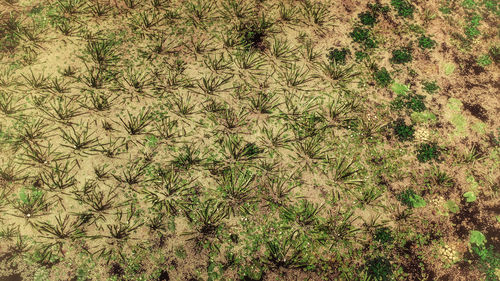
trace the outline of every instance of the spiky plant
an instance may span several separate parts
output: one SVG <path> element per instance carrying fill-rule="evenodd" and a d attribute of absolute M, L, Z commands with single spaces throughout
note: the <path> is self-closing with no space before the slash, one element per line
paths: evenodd
<path fill-rule="evenodd" d="M 304 228 L 309 227 L 313 227 L 317 222 L 318 216 L 321 211 L 323 207 L 322 205 L 315 204 L 304 199 L 300 201 L 300 204 L 292 204 L 283 208 L 281 212 L 281 216 L 288 222 L 294 222 L 300 227 Z"/>
<path fill-rule="evenodd" d="M 219 228 L 223 225 L 223 221 L 228 217 L 228 212 L 223 203 L 211 198 L 201 202 L 197 205 L 190 215 L 191 219 L 195 225 L 196 231 L 199 235 L 206 236 L 214 236 L 217 232 Z"/>
<path fill-rule="evenodd" d="M 76 183 L 75 173 L 73 171 L 77 164 L 75 162 L 71 165 L 69 161 L 65 161 L 64 165 L 56 162 L 51 168 L 50 170 L 45 171 L 40 174 L 39 179 L 42 183 L 44 187 L 50 190 L 63 192 L 66 189 L 75 185 Z"/>
<path fill-rule="evenodd" d="M 71 218 L 67 213 L 63 218 L 59 213 L 55 218 L 55 223 L 53 224 L 46 221 L 35 223 L 35 227 L 39 233 L 43 235 L 44 238 L 53 239 L 63 240 L 68 239 L 75 239 L 83 236 L 84 234 L 83 228 L 81 229 L 76 217 Z"/>
<path fill-rule="evenodd" d="M 79 128 L 75 130 L 75 126 L 70 126 L 71 130 L 64 130 L 60 128 L 62 138 L 66 143 L 60 145 L 73 149 L 76 152 L 80 152 L 84 154 L 89 154 L 88 150 L 93 149 L 98 146 L 98 137 L 94 136 L 95 132 L 89 132 L 89 124 L 88 122 L 84 124 L 80 124 Z"/>
<path fill-rule="evenodd" d="M 82 188 L 74 192 L 75 200 L 84 205 L 89 211 L 93 213 L 97 213 L 99 217 L 118 207 L 124 203 L 117 202 L 118 192 L 119 186 L 109 186 L 109 188 L 102 188 L 97 182 L 93 181 L 86 181 Z"/>
<path fill-rule="evenodd" d="M 221 193 L 230 214 L 235 215 L 242 212 L 247 213 L 251 212 L 247 204 L 253 201 L 255 197 L 252 193 L 253 185 L 255 178 L 255 174 L 254 174 L 248 170 L 245 170 L 240 167 L 233 167 L 224 171 L 220 179 L 217 180 L 218 184 L 218 191 Z"/>
<path fill-rule="evenodd" d="M 139 221 L 136 217 L 138 213 L 136 208 L 132 204 L 126 214 L 120 210 L 115 214 L 115 219 L 113 224 L 106 225 L 110 234 L 105 237 L 120 241 L 124 241 L 130 238 L 130 237 L 137 229 L 143 225 L 143 223 Z"/>
<path fill-rule="evenodd" d="M 332 181 L 348 185 L 354 185 L 356 186 L 361 185 L 366 181 L 358 175 L 361 171 L 361 168 L 356 167 L 356 161 L 353 159 L 349 159 L 345 156 L 334 159 L 327 157 L 327 165 L 325 173 Z"/>
<path fill-rule="evenodd" d="M 294 188 L 298 187 L 298 183 L 293 178 L 294 174 L 290 172 L 290 174 L 286 176 L 281 174 L 273 175 L 267 175 L 263 181 L 263 196 L 264 200 L 268 202 L 269 205 L 280 206 L 286 206 L 286 204 L 291 202 L 290 194 Z"/>
<path fill-rule="evenodd" d="M 194 180 L 186 180 L 181 177 L 180 173 L 176 171 L 173 167 L 165 168 L 158 167 L 152 177 L 150 181 L 146 184 L 142 190 L 142 192 L 145 196 L 146 201 L 150 202 L 157 210 L 164 211 L 168 214 L 172 215 L 176 215 L 181 211 L 186 211 L 193 203 L 193 197 L 195 194 L 192 184 Z"/>
<path fill-rule="evenodd" d="M 137 115 L 132 115 L 128 110 L 126 119 L 119 116 L 119 120 L 120 120 L 123 127 L 129 135 L 138 135 L 144 133 L 148 125 L 153 121 L 152 117 L 152 110 L 149 106 L 145 111 L 143 107 Z"/>
<path fill-rule="evenodd" d="M 124 168 L 121 169 L 121 173 L 112 173 L 113 178 L 115 178 L 118 182 L 123 183 L 125 183 L 129 185 L 134 185 L 139 183 L 141 179 L 145 174 L 148 167 L 148 163 L 142 163 L 142 161 L 131 161 L 131 159 L 128 165 Z"/>
<path fill-rule="evenodd" d="M 297 268 L 301 267 L 305 265 L 304 260 L 305 257 L 302 249 L 302 245 L 304 242 L 300 241 L 298 236 L 300 235 L 295 231 L 284 237 L 281 237 L 277 239 L 268 239 L 266 242 L 266 250 L 265 263 L 276 268 Z"/>
<path fill-rule="evenodd" d="M 17 198 L 12 199 L 10 203 L 11 203 L 14 209 L 21 213 L 24 218 L 28 219 L 38 217 L 44 215 L 48 213 L 49 208 L 52 204 L 47 197 L 46 193 L 34 187 L 23 187 L 20 191 Z M 20 215 L 14 214 L 16 216 Z"/>

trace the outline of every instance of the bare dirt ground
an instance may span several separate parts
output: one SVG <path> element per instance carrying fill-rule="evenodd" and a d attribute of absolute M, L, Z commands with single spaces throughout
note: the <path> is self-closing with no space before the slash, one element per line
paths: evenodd
<path fill-rule="evenodd" d="M 500 7 L 497 0 L 388 1 L 140 0 L 0 0 L 0 280 L 481 280 L 500 280 L 500 126 L 500 23 Z"/>

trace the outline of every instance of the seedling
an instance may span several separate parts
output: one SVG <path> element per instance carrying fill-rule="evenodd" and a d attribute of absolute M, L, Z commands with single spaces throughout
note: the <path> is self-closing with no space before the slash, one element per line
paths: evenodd
<path fill-rule="evenodd" d="M 476 201 L 477 198 L 474 192 L 473 191 L 469 191 L 465 193 L 464 192 L 463 197 L 467 198 L 466 199 L 466 202 L 470 203 Z"/>

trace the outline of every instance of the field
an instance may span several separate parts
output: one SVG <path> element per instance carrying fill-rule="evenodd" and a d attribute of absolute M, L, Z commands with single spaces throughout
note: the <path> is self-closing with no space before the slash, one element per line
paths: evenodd
<path fill-rule="evenodd" d="M 0 0 L 0 281 L 93 280 L 248 280 L 384 280 L 500 281 L 500 9 L 499 0 L 321 0 Z"/>

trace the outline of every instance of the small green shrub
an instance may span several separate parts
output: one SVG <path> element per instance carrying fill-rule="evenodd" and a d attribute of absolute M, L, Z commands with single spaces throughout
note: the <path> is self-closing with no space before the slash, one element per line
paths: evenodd
<path fill-rule="evenodd" d="M 421 35 L 418 40 L 418 44 L 421 49 L 432 49 L 435 47 L 436 43 L 436 41 L 432 39 L 431 38 L 424 35 Z"/>
<path fill-rule="evenodd" d="M 488 53 L 492 59 L 494 61 L 492 62 L 499 63 L 500 61 L 500 46 L 492 46 L 491 48 L 490 46 Z"/>
<path fill-rule="evenodd" d="M 360 51 L 356 51 L 355 54 L 356 61 L 360 62 L 361 61 L 362 61 L 368 57 L 368 54 L 366 52 Z"/>
<path fill-rule="evenodd" d="M 359 43 L 363 42 L 369 38 L 370 33 L 369 29 L 364 28 L 360 27 L 354 27 L 353 31 L 349 34 L 353 41 Z"/>
<path fill-rule="evenodd" d="M 425 96 L 413 94 L 415 95 L 410 95 L 406 105 L 407 108 L 412 110 L 416 112 L 421 112 L 427 109 L 426 108 L 426 107 L 423 100 Z"/>
<path fill-rule="evenodd" d="M 481 66 L 481 67 L 485 67 L 491 64 L 493 62 L 488 54 L 485 54 L 480 56 L 477 59 L 477 64 Z"/>
<path fill-rule="evenodd" d="M 375 231 L 373 239 L 383 244 L 390 243 L 395 239 L 392 237 L 391 230 L 387 227 L 380 227 L 382 228 L 377 228 L 377 230 Z"/>
<path fill-rule="evenodd" d="M 385 67 L 382 67 L 382 68 L 374 72 L 374 78 L 377 84 L 382 87 L 385 87 L 391 84 L 393 80 L 392 79 L 389 73 Z"/>
<path fill-rule="evenodd" d="M 438 146 L 434 143 L 422 143 L 424 144 L 420 144 L 416 151 L 417 155 L 417 158 L 419 162 L 428 162 L 432 160 L 436 160 L 438 157 L 440 153 Z"/>
<path fill-rule="evenodd" d="M 427 93 L 432 94 L 439 90 L 440 88 L 437 84 L 437 82 L 435 81 L 426 81 L 422 83 L 424 84 L 423 85 L 422 89 L 427 92 Z"/>
<path fill-rule="evenodd" d="M 420 196 L 412 189 L 407 189 L 398 195 L 398 200 L 399 200 L 404 204 L 411 208 L 424 207 L 426 204 L 425 200 Z"/>
<path fill-rule="evenodd" d="M 350 53 L 350 52 L 347 48 L 337 49 L 339 48 L 334 49 L 332 48 L 327 55 L 328 60 L 333 63 L 334 62 L 338 64 L 342 64 L 342 65 L 346 63 L 346 58 Z"/>
<path fill-rule="evenodd" d="M 367 4 L 368 9 L 370 9 L 371 10 L 373 14 L 383 13 L 384 14 L 388 13 L 390 11 L 390 7 L 388 5 L 384 5 L 377 3 L 373 4 Z"/>
<path fill-rule="evenodd" d="M 391 3 L 391 4 L 396 11 L 397 11 L 399 16 L 406 18 L 412 18 L 413 16 L 414 10 L 414 6 L 409 2 L 405 0 L 392 0 Z"/>
<path fill-rule="evenodd" d="M 463 0 L 461 5 L 465 8 L 468 9 L 474 9 L 477 5 L 477 3 L 473 0 Z"/>
<path fill-rule="evenodd" d="M 469 40 L 472 39 L 477 38 L 481 33 L 478 28 L 478 27 L 480 24 L 481 17 L 479 14 L 475 14 L 470 17 L 467 25 L 466 25 L 464 33 L 466 33 L 465 34 Z"/>
<path fill-rule="evenodd" d="M 392 51 L 392 57 L 390 60 L 392 63 L 397 64 L 404 64 L 412 61 L 412 59 L 411 50 L 408 48 L 401 48 Z"/>
<path fill-rule="evenodd" d="M 407 95 L 398 95 L 391 103 L 391 107 L 396 110 L 399 110 L 405 108 L 409 109 L 416 112 L 421 112 L 427 109 L 423 100 L 425 96 L 414 94 L 409 94 Z"/>
<path fill-rule="evenodd" d="M 414 129 L 413 125 L 406 125 L 404 119 L 400 118 L 398 118 L 394 123 L 393 125 L 394 133 L 400 141 L 404 141 L 413 140 L 414 138 L 415 129 Z"/>
<path fill-rule="evenodd" d="M 352 38 L 354 42 L 363 44 L 366 49 L 375 48 L 377 45 L 373 38 L 371 38 L 370 34 L 370 30 L 366 28 L 364 28 L 357 26 L 358 27 L 354 27 L 353 31 L 349 34 L 351 38 Z"/>
<path fill-rule="evenodd" d="M 370 259 L 366 264 L 366 269 L 369 275 L 370 276 L 375 280 L 386 281 L 391 280 L 393 273 L 391 264 L 389 260 L 383 257 L 375 257 L 377 258 Z"/>
<path fill-rule="evenodd" d="M 374 26 L 377 21 L 376 16 L 377 15 L 370 12 L 363 12 L 357 15 L 363 25 L 372 26 L 370 27 Z"/>

